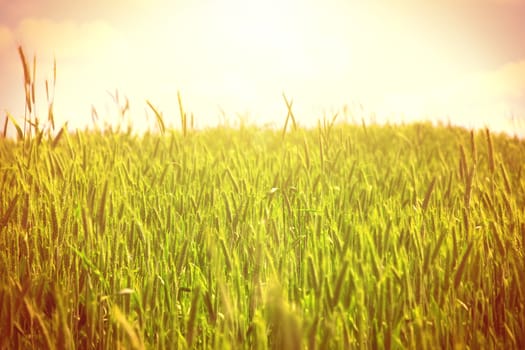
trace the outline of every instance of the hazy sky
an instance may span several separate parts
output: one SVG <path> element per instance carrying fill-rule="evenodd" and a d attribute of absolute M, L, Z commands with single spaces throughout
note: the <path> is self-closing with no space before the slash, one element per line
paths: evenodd
<path fill-rule="evenodd" d="M 379 121 L 422 118 L 447 120 L 470 127 L 488 125 L 497 130 L 525 129 L 525 0 L 279 0 L 252 1 L 246 0 L 90 0 L 0 0 L 0 109 L 8 111 L 20 119 L 23 115 L 23 75 L 16 46 L 22 45 L 28 57 L 37 56 L 37 83 L 40 88 L 41 115 L 46 116 L 44 81 L 51 78 L 53 57 L 57 59 L 56 114 L 60 121 L 69 120 L 71 125 L 82 127 L 91 122 L 91 105 L 109 120 L 116 117 L 116 111 L 109 92 L 119 91 L 120 96 L 129 96 L 135 125 L 139 127 L 146 122 L 146 98 L 156 105 L 170 124 L 178 121 L 177 91 L 181 92 L 185 108 L 194 114 L 198 125 L 213 125 L 220 121 L 222 110 L 231 121 L 239 114 L 247 116 L 252 122 L 282 124 L 287 112 L 281 96 L 283 91 L 294 100 L 294 111 L 300 123 L 309 124 L 348 105 L 353 112 L 361 103 L 367 112 L 375 112 Z M 523 122 L 516 124 L 510 122 L 511 115 Z"/>

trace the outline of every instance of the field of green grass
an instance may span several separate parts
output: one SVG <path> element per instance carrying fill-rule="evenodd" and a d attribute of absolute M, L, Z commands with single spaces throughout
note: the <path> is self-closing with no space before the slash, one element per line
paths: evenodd
<path fill-rule="evenodd" d="M 525 141 L 507 136 L 423 123 L 392 126 L 336 124 L 326 121 L 311 129 L 297 127 L 287 99 L 289 113 L 283 131 L 245 126 L 193 130 L 180 101 L 181 131 L 166 128 L 161 114 L 148 102 L 157 119 L 158 131 L 137 136 L 125 130 L 66 131 L 65 126 L 55 129 L 52 94 L 45 83 L 49 107 L 47 127 L 35 116 L 34 78 L 20 49 L 24 71 L 27 115 L 22 126 L 8 114 L 0 142 L 0 349 L 188 349 L 339 349 L 525 348 Z M 17 140 L 5 138 L 8 122 L 16 129 Z"/>
<path fill-rule="evenodd" d="M 171 131 L 134 136 L 121 132 L 82 131 L 23 141 L 0 140 L 0 349 L 11 348 L 275 348 L 525 348 L 525 141 L 483 131 L 470 132 L 460 128 L 422 124 L 399 126 L 361 126 L 325 124 L 315 129 L 296 129 L 286 133 L 258 128 L 217 128 L 186 133 Z"/>

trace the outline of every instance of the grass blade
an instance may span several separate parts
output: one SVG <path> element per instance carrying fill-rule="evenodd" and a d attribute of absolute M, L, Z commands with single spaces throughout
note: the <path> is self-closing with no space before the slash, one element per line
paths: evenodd
<path fill-rule="evenodd" d="M 473 247 L 474 242 L 472 241 L 471 241 L 462 257 L 460 262 L 454 275 L 454 288 L 457 289 L 462 279 L 463 274 L 466 266 L 466 263 L 471 252 Z"/>
<path fill-rule="evenodd" d="M 165 125 L 162 114 L 159 112 L 149 100 L 146 100 L 147 105 L 149 106 L 152 111 L 153 111 L 156 118 L 157 124 L 161 133 L 161 135 L 164 135 L 165 133 Z"/>

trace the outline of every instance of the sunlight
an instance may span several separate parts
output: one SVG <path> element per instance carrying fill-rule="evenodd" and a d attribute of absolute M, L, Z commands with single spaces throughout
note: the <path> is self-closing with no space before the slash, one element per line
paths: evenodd
<path fill-rule="evenodd" d="M 399 0 L 392 4 L 346 0 L 289 0 L 283 1 L 209 0 L 191 1 L 145 0 L 106 2 L 98 0 L 83 13 L 64 3 L 59 16 L 43 5 L 34 4 L 26 9 L 37 11 L 22 17 L 10 27 L 0 25 L 0 71 L 10 82 L 21 83 L 11 67 L 18 67 L 15 45 L 22 44 L 30 56 L 36 52 L 39 63 L 37 74 L 43 82 L 49 75 L 48 66 L 56 55 L 58 66 L 58 78 L 56 107 L 58 118 L 71 121 L 70 125 L 83 125 L 90 120 L 91 105 L 110 111 L 108 93 L 117 90 L 130 98 L 136 120 L 145 117 L 144 100 L 150 99 L 175 122 L 178 109 L 176 95 L 178 90 L 201 125 L 215 124 L 223 112 L 228 115 L 249 114 L 253 122 L 281 123 L 286 111 L 281 96 L 283 92 L 294 99 L 294 109 L 303 125 L 314 125 L 325 113 L 340 110 L 343 106 L 357 102 L 387 119 L 395 115 L 414 118 L 441 117 L 460 111 L 473 115 L 490 110 L 494 114 L 507 106 L 511 112 L 525 110 L 521 98 L 525 89 L 523 61 L 496 61 L 504 55 L 483 42 L 484 35 L 497 25 L 487 14 L 489 7 L 472 15 L 468 8 L 448 1 L 442 6 Z M 16 113 L 17 106 L 13 101 L 23 101 L 21 88 L 16 97 L 6 83 L 0 90 L 0 107 Z"/>
<path fill-rule="evenodd" d="M 328 109 L 339 108 L 350 100 L 375 101 L 369 109 L 381 109 L 386 105 L 393 108 L 389 113 L 413 114 L 420 111 L 417 101 L 410 101 L 424 90 L 428 90 L 455 77 L 467 65 L 455 54 L 450 52 L 444 42 L 428 42 L 424 32 L 414 32 L 412 27 L 385 11 L 376 11 L 366 4 L 338 1 L 327 1 L 321 5 L 313 1 L 285 1 L 248 2 L 237 0 L 205 1 L 193 6 L 186 5 L 183 9 L 173 4 L 169 13 L 180 13 L 161 29 L 155 24 L 141 28 L 152 28 L 143 33 L 145 42 L 157 37 L 157 47 L 144 53 L 160 50 L 167 59 L 151 66 L 158 81 L 148 85 L 166 89 L 166 75 L 172 77 L 173 84 L 178 83 L 188 92 L 216 100 L 215 104 L 240 112 L 250 110 L 266 117 L 277 109 L 270 107 L 283 104 L 279 98 L 281 92 L 286 91 L 304 104 L 304 111 L 311 111 L 314 104 L 321 105 Z M 395 99 L 399 95 L 403 95 L 403 99 Z"/>

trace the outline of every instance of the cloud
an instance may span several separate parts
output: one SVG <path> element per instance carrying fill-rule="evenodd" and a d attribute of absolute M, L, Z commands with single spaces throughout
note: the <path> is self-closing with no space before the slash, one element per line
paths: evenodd
<path fill-rule="evenodd" d="M 519 102 L 523 103 L 523 99 L 525 96 L 525 59 L 514 62 L 509 62 L 492 70 L 477 72 L 464 77 L 452 84 L 448 91 L 447 97 L 455 96 L 464 98 L 474 104 L 486 105 L 490 104 L 495 105 L 496 103 L 502 106 L 507 106 L 507 108 L 519 107 Z"/>
<path fill-rule="evenodd" d="M 89 56 L 91 53 L 96 52 L 108 46 L 116 35 L 112 27 L 108 24 L 102 21 L 96 21 L 79 23 L 71 20 L 59 21 L 55 21 L 48 19 L 39 19 L 29 18 L 21 21 L 15 31 L 15 37 L 19 44 L 27 49 L 36 52 L 41 57 L 55 56 L 66 59 Z"/>
<path fill-rule="evenodd" d="M 486 85 L 491 86 L 496 94 L 511 99 L 519 99 L 525 97 L 525 58 L 524 60 L 509 63 L 486 75 Z"/>
<path fill-rule="evenodd" d="M 120 69 L 125 52 L 122 42 L 122 35 L 114 27 L 103 21 L 79 21 L 69 20 L 63 21 L 38 18 L 25 18 L 11 29 L 0 26 L 0 76 L 5 83 L 0 85 L 0 111 L 6 109 L 16 116 L 23 114 L 23 101 L 22 70 L 17 50 L 18 45 L 23 46 L 27 59 L 31 60 L 36 55 L 37 67 L 36 72 L 37 110 L 45 111 L 47 106 L 44 81 L 53 78 L 53 59 L 56 58 L 57 66 L 57 75 L 55 112 L 58 119 L 76 119 L 71 116 L 80 110 L 89 112 L 90 103 L 97 103 L 98 99 L 91 98 L 96 94 L 104 96 L 106 90 L 117 86 L 117 80 L 122 74 Z"/>
<path fill-rule="evenodd" d="M 55 20 L 62 20 L 89 21 L 97 19 L 102 20 L 115 20 L 124 19 L 132 17 L 136 18 L 152 11 L 168 2 L 168 0 L 113 0 L 109 1 L 103 0 L 81 1 L 59 0 L 0 0 L 0 23 L 8 24 L 10 26 L 14 26 L 25 18 L 47 18 Z"/>
<path fill-rule="evenodd" d="M 445 81 L 433 87 L 404 92 L 398 91 L 386 95 L 379 109 L 379 116 L 383 118 L 392 115 L 401 114 L 404 120 L 418 120 L 423 117 L 432 120 L 451 121 L 452 123 L 470 128 L 482 128 L 487 126 L 495 131 L 505 131 L 511 134 L 516 133 L 525 136 L 525 59 L 509 62 L 491 70 L 482 70 L 472 73 L 465 73 L 460 75 L 455 79 Z"/>
<path fill-rule="evenodd" d="M 11 47 L 13 42 L 13 36 L 11 31 L 8 27 L 0 26 L 0 52 L 1 52 Z"/>
<path fill-rule="evenodd" d="M 12 31 L 7 27 L 0 25 L 0 92 L 0 110 L 5 107 L 7 100 L 11 98 L 14 82 L 17 74 L 19 74 L 18 58 Z"/>
<path fill-rule="evenodd" d="M 421 102 L 422 110 L 437 119 L 448 117 L 455 123 L 469 127 L 481 127 L 488 126 L 494 130 L 511 132 L 516 128 L 511 118 L 517 118 L 525 122 L 525 59 L 513 62 L 509 62 L 494 69 L 465 75 L 445 85 L 438 87 L 424 95 L 419 96 L 413 99 Z M 522 133 L 525 130 L 514 130 Z"/>

